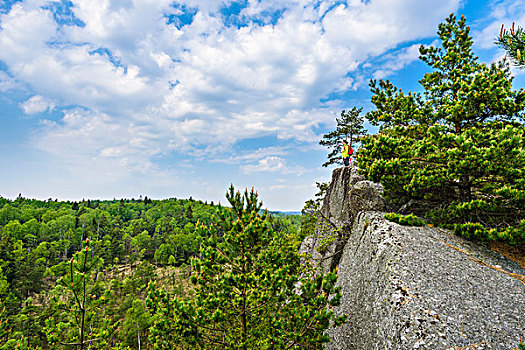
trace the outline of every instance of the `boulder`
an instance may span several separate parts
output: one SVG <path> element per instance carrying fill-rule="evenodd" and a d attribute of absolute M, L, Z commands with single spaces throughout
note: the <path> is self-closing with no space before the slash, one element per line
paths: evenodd
<path fill-rule="evenodd" d="M 356 214 L 365 211 L 385 211 L 387 208 L 387 203 L 383 196 L 383 186 L 380 184 L 364 180 L 366 181 L 360 181 L 354 184 L 350 189 L 349 207 L 350 211 L 350 218 L 355 218 Z"/>
<path fill-rule="evenodd" d="M 358 168 L 352 164 L 351 166 L 338 168 L 333 171 L 332 175 L 332 179 L 326 193 L 324 200 L 323 199 L 322 212 L 323 216 L 332 222 L 332 223 L 341 227 L 347 224 L 347 225 L 351 224 L 352 213 L 350 203 L 351 196 L 350 189 L 357 183 L 363 180 L 363 178 L 358 172 Z"/>

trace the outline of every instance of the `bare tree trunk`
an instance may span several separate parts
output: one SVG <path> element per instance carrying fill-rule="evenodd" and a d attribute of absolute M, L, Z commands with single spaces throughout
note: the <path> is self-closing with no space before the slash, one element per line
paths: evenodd
<path fill-rule="evenodd" d="M 82 223 L 81 239 L 80 241 L 79 250 L 83 249 L 82 248 L 82 243 L 84 239 L 84 233 L 85 223 Z"/>
<path fill-rule="evenodd" d="M 242 294 L 242 305 L 241 314 L 242 332 L 242 336 L 243 344 L 242 346 L 243 350 L 247 350 L 246 342 L 247 340 L 247 329 L 246 308 L 246 285 L 243 285 Z M 246 261 L 243 261 L 242 272 L 243 276 L 246 272 Z M 244 260 L 244 248 L 245 247 L 241 246 L 241 252 L 243 260 Z"/>
<path fill-rule="evenodd" d="M 137 328 L 137 332 L 138 344 L 138 349 L 141 350 L 141 346 L 140 335 L 140 330 L 136 324 Z"/>
<path fill-rule="evenodd" d="M 84 347 L 84 329 L 85 315 L 85 311 L 84 304 L 81 309 L 81 318 L 80 337 L 80 349 L 82 350 Z"/>
<path fill-rule="evenodd" d="M 460 185 L 459 189 L 460 193 L 460 201 L 463 202 L 468 202 L 472 200 L 471 188 L 470 179 L 468 175 L 462 175 L 460 178 Z"/>

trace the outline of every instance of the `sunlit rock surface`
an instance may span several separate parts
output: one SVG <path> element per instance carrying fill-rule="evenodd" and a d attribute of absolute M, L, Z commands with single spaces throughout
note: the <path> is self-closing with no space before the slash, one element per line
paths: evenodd
<path fill-rule="evenodd" d="M 335 309 L 336 314 L 348 314 L 348 324 L 328 331 L 333 341 L 325 348 L 342 350 L 347 349 L 511 349 L 517 346 L 519 336 L 525 336 L 525 279 L 525 271 L 519 265 L 482 245 L 464 240 L 444 230 L 427 227 L 404 227 L 383 219 L 383 213 L 391 208 L 381 195 L 382 186 L 361 179 L 354 167 L 336 169 L 323 204 L 322 217 L 319 221 L 316 234 L 303 242 L 301 250 L 308 253 L 327 270 L 338 267 L 339 275 L 338 284 L 342 286 L 343 299 L 341 306 Z"/>

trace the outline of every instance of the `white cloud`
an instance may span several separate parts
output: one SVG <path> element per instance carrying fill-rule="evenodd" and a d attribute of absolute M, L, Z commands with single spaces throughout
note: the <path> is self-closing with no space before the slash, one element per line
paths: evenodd
<path fill-rule="evenodd" d="M 482 30 L 473 32 L 475 46 L 484 49 L 489 49 L 494 47 L 494 43 L 500 32 L 501 26 L 503 23 L 508 30 L 512 26 L 512 22 L 522 26 L 525 21 L 525 3 L 520 0 L 501 0 L 503 1 L 498 1 L 491 5 L 490 14 L 489 18 L 483 20 Z"/>
<path fill-rule="evenodd" d="M 5 92 L 10 90 L 19 89 L 21 88 L 20 84 L 16 82 L 13 78 L 4 72 L 0 70 L 0 92 Z"/>
<path fill-rule="evenodd" d="M 250 165 L 246 165 L 241 167 L 244 173 L 263 172 L 270 172 L 281 171 L 286 168 L 285 160 L 282 158 L 274 156 L 269 156 L 259 160 L 257 164 Z"/>
<path fill-rule="evenodd" d="M 472 33 L 474 39 L 475 47 L 479 49 L 490 50 L 495 47 L 495 42 L 500 32 L 502 24 L 507 30 L 511 27 L 513 22 L 517 25 L 524 26 L 525 20 L 525 3 L 520 0 L 503 0 L 497 2 L 491 6 L 490 12 L 490 16 L 479 25 L 482 29 Z M 507 53 L 503 50 L 499 50 L 496 54 L 491 57 L 491 60 L 497 61 L 503 58 Z M 525 71 L 512 66 L 512 74 L 516 76 L 521 74 L 525 74 Z"/>
<path fill-rule="evenodd" d="M 263 147 L 256 150 L 245 151 L 240 154 L 232 155 L 227 158 L 221 157 L 216 159 L 212 159 L 212 161 L 221 163 L 232 164 L 238 164 L 244 162 L 251 162 L 265 158 L 271 156 L 285 156 L 289 154 L 289 147 Z"/>
<path fill-rule="evenodd" d="M 204 134 L 227 147 L 242 138 L 270 135 L 313 142 L 316 137 L 312 129 L 329 120 L 327 111 L 321 109 L 319 100 L 333 91 L 342 91 L 352 88 L 353 79 L 347 75 L 368 57 L 379 54 L 401 43 L 434 34 L 436 22 L 458 6 L 458 0 L 448 0 L 437 5 L 431 1 L 408 0 L 400 2 L 377 0 L 330 7 L 328 2 L 317 8 L 308 2 L 285 1 L 271 5 L 253 2 L 243 11 L 244 19 L 259 18 L 264 11 L 287 8 L 275 26 L 250 24 L 244 27 L 224 27 L 215 5 L 205 1 L 189 1 L 186 5 L 199 9 L 192 23 L 180 29 L 166 24 L 163 13 L 176 13 L 169 0 L 135 0 L 131 1 L 75 0 L 71 10 L 86 26 L 60 26 L 54 20 L 51 12 L 40 7 L 46 1 L 27 1 L 15 4 L 9 13 L 1 16 L 0 47 L 0 57 L 10 68 L 16 78 L 29 84 L 36 93 L 65 105 L 77 105 L 107 114 L 110 118 L 125 115 L 132 120 L 139 120 L 156 133 L 160 132 L 160 148 L 192 151 Z M 431 9 L 434 17 L 413 15 Z"/>
<path fill-rule="evenodd" d="M 150 81 L 150 77 L 141 74 L 141 70 L 146 68 L 130 62 L 121 66 L 115 65 L 107 55 L 95 50 L 101 47 L 96 40 L 83 40 L 86 38 L 75 38 L 73 27 L 82 30 L 82 28 L 74 26 L 60 27 L 55 21 L 51 12 L 40 8 L 45 2 L 28 1 L 14 4 L 12 10 L 7 14 L 0 16 L 3 29 L 0 32 L 0 59 L 7 64 L 15 78 L 28 84 L 39 94 L 67 105 L 79 105 L 116 114 L 133 110 L 142 109 L 155 100 L 162 88 L 160 81 Z M 126 43 L 121 43 L 113 47 L 107 46 L 109 50 L 115 52 L 117 56 L 121 45 Z M 138 49 L 136 44 L 133 49 Z"/>
<path fill-rule="evenodd" d="M 276 173 L 290 175 L 301 175 L 308 171 L 308 170 L 303 167 L 299 165 L 290 166 L 285 158 L 275 156 L 268 156 L 258 160 L 256 164 L 249 164 L 240 166 L 240 170 L 241 170 L 243 174 L 262 173 Z"/>
<path fill-rule="evenodd" d="M 333 123 L 334 113 L 345 107 L 341 101 L 326 101 L 332 92 L 342 93 L 358 88 L 364 81 L 358 72 L 360 64 L 404 45 L 435 34 L 437 23 L 459 7 L 460 0 L 433 1 L 429 0 L 390 0 L 350 1 L 342 6 L 334 1 L 283 0 L 270 2 L 250 1 L 239 17 L 245 26 L 225 26 L 219 7 L 230 3 L 205 0 L 189 0 L 180 2 L 197 11 L 191 23 L 179 28 L 168 23 L 165 14 L 175 15 L 182 10 L 171 7 L 172 0 L 73 0 L 71 10 L 82 26 L 58 24 L 50 10 L 42 8 L 47 0 L 26 0 L 13 4 L 11 11 L 0 15 L 0 59 L 7 67 L 12 77 L 26 86 L 43 101 L 29 100 L 22 105 L 28 111 L 43 111 L 49 108 L 66 108 L 62 120 L 44 123 L 33 141 L 37 147 L 61 159 L 77 173 L 104 173 L 109 178 L 119 179 L 134 173 L 161 172 L 156 163 L 159 158 L 182 154 L 201 159 L 205 153 L 211 160 L 238 164 L 245 173 L 267 172 L 294 173 L 305 169 L 286 166 L 292 161 L 285 142 L 294 143 L 294 147 L 318 144 L 320 126 Z M 275 137 L 285 145 L 277 147 L 265 147 L 255 157 L 233 147 L 241 139 Z M 384 71 L 393 71 L 406 66 L 413 58 L 413 49 L 398 50 L 385 64 Z M 271 12 L 283 10 L 278 21 L 272 20 Z M 0 89 L 4 80 L 0 74 Z"/>
<path fill-rule="evenodd" d="M 95 113 L 79 109 L 64 111 L 64 118 L 59 122 L 43 120 L 43 129 L 40 134 L 35 136 L 35 143 L 38 148 L 63 159 L 63 160 L 75 174 L 98 173 L 97 178 L 107 181 L 124 178 L 131 173 L 146 173 L 152 170 L 156 171 L 157 167 L 151 162 L 151 158 L 160 153 L 154 142 L 155 137 L 143 126 L 125 121 L 115 119 L 103 113 Z"/>
<path fill-rule="evenodd" d="M 489 51 L 494 48 L 496 39 L 500 32 L 501 25 L 504 25 L 507 30 L 511 27 L 513 22 L 523 27 L 523 23 L 525 23 L 525 3 L 517 0 L 503 0 L 492 5 L 489 18 L 485 19 L 482 25 L 480 25 L 483 29 L 474 32 L 473 35 L 476 48 Z M 503 49 L 499 49 L 492 56 L 488 58 L 488 61 L 499 61 L 508 55 Z M 511 64 L 511 74 L 515 77 L 525 75 L 525 70 L 519 68 Z"/>
<path fill-rule="evenodd" d="M 437 24 L 451 12 L 459 7 L 459 1 L 453 0 L 437 2 L 413 0 L 396 1 L 384 0 L 377 0 L 368 2 L 352 1 L 347 6 L 341 5 L 327 14 L 323 21 L 327 36 L 331 42 L 351 47 L 353 56 L 360 61 L 368 56 L 381 54 L 385 49 L 392 48 L 400 43 L 426 37 L 435 33 Z"/>
<path fill-rule="evenodd" d="M 55 107 L 55 103 L 53 101 L 39 95 L 35 95 L 29 99 L 24 102 L 20 105 L 26 114 L 34 114 L 44 112 L 48 110 L 52 111 Z"/>
<path fill-rule="evenodd" d="M 394 53 L 385 57 L 386 61 L 378 70 L 373 73 L 373 79 L 382 79 L 388 77 L 396 71 L 398 71 L 415 61 L 419 58 L 419 49 L 422 44 L 415 44 L 405 48 L 401 49 Z M 431 44 L 435 46 L 435 43 Z"/>

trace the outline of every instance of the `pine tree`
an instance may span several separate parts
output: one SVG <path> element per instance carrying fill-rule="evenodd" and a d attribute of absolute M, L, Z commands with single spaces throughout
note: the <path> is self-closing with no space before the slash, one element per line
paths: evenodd
<path fill-rule="evenodd" d="M 231 208 L 219 207 L 213 224 L 209 227 L 199 226 L 199 231 L 203 239 L 199 257 L 192 260 L 195 295 L 189 299 L 178 298 L 152 284 L 150 288 L 149 306 L 155 313 L 155 320 L 150 334 L 156 349 L 172 349 L 177 345 L 187 349 L 288 349 L 292 348 L 317 349 L 329 340 L 325 332 L 332 321 L 337 326 L 344 321 L 345 317 L 336 317 L 328 308 L 339 304 L 341 296 L 339 287 L 334 287 L 337 276 L 335 271 L 326 275 L 316 274 L 299 255 L 297 239 L 281 232 L 277 233 L 272 230 L 266 213 L 259 214 L 262 206 L 256 193 L 245 191 L 243 196 L 231 186 L 227 195 Z"/>
<path fill-rule="evenodd" d="M 366 131 L 363 126 L 364 122 L 364 117 L 359 116 L 362 110 L 362 108 L 353 107 L 352 109 L 347 111 L 343 110 L 340 118 L 336 118 L 337 125 L 335 130 L 323 136 L 323 138 L 320 142 L 320 145 L 326 146 L 331 150 L 328 156 L 328 161 L 323 164 L 323 168 L 333 164 L 342 164 L 341 155 L 341 144 L 342 140 L 347 140 L 349 145 L 352 146 L 354 142 L 358 142 L 362 136 L 366 135 Z"/>
<path fill-rule="evenodd" d="M 111 333 L 120 325 L 104 315 L 107 301 L 111 299 L 111 292 L 102 290 L 100 284 L 94 281 L 92 275 L 100 266 L 101 262 L 98 257 L 92 258 L 89 245 L 89 239 L 87 239 L 82 250 L 74 254 L 69 263 L 67 274 L 60 279 L 52 293 L 50 308 L 54 312 L 46 321 L 45 331 L 49 342 L 53 349 L 110 349 L 107 340 Z"/>
<path fill-rule="evenodd" d="M 512 27 L 507 31 L 504 27 L 504 25 L 502 25 L 499 36 L 496 41 L 497 44 L 504 49 L 505 49 L 515 65 L 521 68 L 525 68 L 525 30 L 519 26 L 515 27 L 514 21 Z"/>
<path fill-rule="evenodd" d="M 523 111 L 525 107 L 525 90 L 513 91 L 509 64 L 505 60 L 487 65 L 478 62 L 472 51 L 473 44 L 464 16 L 458 21 L 454 15 L 450 15 L 445 22 L 439 25 L 438 33 L 442 47 L 420 47 L 420 58 L 434 70 L 424 75 L 420 82 L 424 89 L 423 93 L 404 93 L 388 81 L 371 81 L 372 101 L 377 109 L 367 114 L 367 118 L 373 125 L 380 125 L 380 133 L 366 138 L 362 143 L 359 160 L 365 176 L 370 180 L 379 181 L 385 186 L 385 192 L 394 202 L 403 203 L 411 199 L 427 200 L 438 205 L 441 209 L 428 214 L 441 224 L 457 224 L 457 232 L 476 238 L 501 238 L 512 242 L 525 240 L 525 127 L 523 123 Z M 463 231 L 461 224 L 474 223 L 480 226 L 469 226 Z"/>

